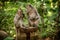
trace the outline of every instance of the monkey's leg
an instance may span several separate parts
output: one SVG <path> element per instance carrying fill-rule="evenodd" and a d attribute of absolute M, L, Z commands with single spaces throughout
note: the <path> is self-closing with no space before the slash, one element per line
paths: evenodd
<path fill-rule="evenodd" d="M 20 37 L 20 33 L 18 29 L 16 29 L 16 40 L 17 40 L 21 39 L 18 37 Z"/>
<path fill-rule="evenodd" d="M 20 40 L 26 40 L 26 34 L 24 33 L 20 33 Z"/>
<path fill-rule="evenodd" d="M 27 37 L 26 36 L 26 40 L 30 40 L 30 32 L 26 33 Z"/>

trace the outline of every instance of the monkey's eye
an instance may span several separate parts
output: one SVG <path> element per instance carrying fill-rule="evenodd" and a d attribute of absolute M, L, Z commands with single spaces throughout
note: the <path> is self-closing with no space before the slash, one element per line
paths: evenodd
<path fill-rule="evenodd" d="M 30 20 L 34 22 L 35 20 L 36 22 L 35 18 L 31 18 Z"/>
<path fill-rule="evenodd" d="M 36 18 L 31 18 L 30 20 L 34 22 L 35 21 L 39 19 L 38 17 Z"/>

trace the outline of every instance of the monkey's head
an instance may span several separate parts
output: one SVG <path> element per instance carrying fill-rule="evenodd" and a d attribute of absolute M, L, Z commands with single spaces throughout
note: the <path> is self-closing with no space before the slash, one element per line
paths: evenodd
<path fill-rule="evenodd" d="M 25 7 L 30 10 L 33 9 L 33 6 L 30 4 Z"/>
<path fill-rule="evenodd" d="M 23 12 L 21 8 L 19 9 L 18 10 L 17 14 L 21 17 L 23 18 L 24 14 L 23 16 Z"/>
<path fill-rule="evenodd" d="M 29 13 L 32 14 L 30 13 L 34 7 L 33 6 L 29 4 L 29 5 L 26 6 L 27 12 L 28 15 Z"/>
<path fill-rule="evenodd" d="M 22 15 L 22 9 L 21 8 L 19 9 L 18 10 L 17 14 L 20 15 Z"/>
<path fill-rule="evenodd" d="M 36 9 L 31 5 L 30 4 L 26 6 L 27 11 L 27 15 L 31 17 L 33 16 L 34 18 L 37 14 Z"/>

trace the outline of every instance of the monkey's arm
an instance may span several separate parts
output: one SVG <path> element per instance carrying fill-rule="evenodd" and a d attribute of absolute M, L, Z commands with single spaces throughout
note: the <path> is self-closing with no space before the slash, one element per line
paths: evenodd
<path fill-rule="evenodd" d="M 14 23 L 17 28 L 18 26 L 18 24 L 20 16 L 17 14 L 16 14 L 14 18 Z"/>
<path fill-rule="evenodd" d="M 39 14 L 36 18 L 35 24 L 37 24 L 38 25 L 40 21 L 40 17 Z"/>

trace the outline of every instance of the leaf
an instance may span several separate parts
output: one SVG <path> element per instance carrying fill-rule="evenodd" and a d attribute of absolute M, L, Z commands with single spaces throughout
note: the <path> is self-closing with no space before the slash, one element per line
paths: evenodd
<path fill-rule="evenodd" d="M 13 38 L 12 37 L 8 37 L 3 40 L 13 40 Z"/>

